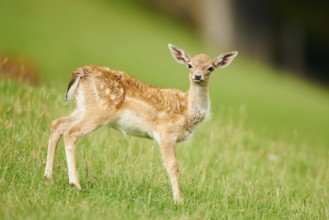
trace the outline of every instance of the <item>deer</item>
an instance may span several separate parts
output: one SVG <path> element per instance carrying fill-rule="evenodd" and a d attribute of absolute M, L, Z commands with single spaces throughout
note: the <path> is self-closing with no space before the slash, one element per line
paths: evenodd
<path fill-rule="evenodd" d="M 100 127 L 108 125 L 126 135 L 141 137 L 155 140 L 159 147 L 163 163 L 170 180 L 174 203 L 183 203 L 183 198 L 180 193 L 178 177 L 179 171 L 175 147 L 177 142 L 181 142 L 191 137 L 197 127 L 206 119 L 210 112 L 210 101 L 208 87 L 210 76 L 215 69 L 227 67 L 237 55 L 236 51 L 224 53 L 213 59 L 204 54 L 198 54 L 192 57 L 182 49 L 168 43 L 169 49 L 173 57 L 178 63 L 186 65 L 190 82 L 189 89 L 185 92 L 175 89 L 154 87 L 136 79 L 122 71 L 113 70 L 107 67 L 89 65 L 81 67 L 75 70 L 68 85 L 65 102 L 71 101 L 74 97 L 76 101 L 76 107 L 70 115 L 51 121 L 51 125 L 44 178 L 49 181 L 53 180 L 56 148 L 61 137 L 63 138 L 67 165 L 69 184 L 76 189 L 81 189 L 77 172 L 76 157 L 76 144 L 79 139 Z"/>

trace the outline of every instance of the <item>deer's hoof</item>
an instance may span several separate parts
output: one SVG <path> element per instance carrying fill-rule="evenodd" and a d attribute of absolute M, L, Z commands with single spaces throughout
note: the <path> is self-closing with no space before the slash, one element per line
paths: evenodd
<path fill-rule="evenodd" d="M 184 198 L 180 197 L 176 197 L 178 198 L 174 198 L 176 199 L 174 200 L 176 204 L 183 204 L 184 202 Z"/>
<path fill-rule="evenodd" d="M 81 190 L 81 187 L 79 183 L 70 183 L 70 186 L 76 189 Z"/>
<path fill-rule="evenodd" d="M 51 172 L 45 171 L 44 176 L 45 180 L 50 181 L 54 180 L 53 179 L 54 174 Z"/>

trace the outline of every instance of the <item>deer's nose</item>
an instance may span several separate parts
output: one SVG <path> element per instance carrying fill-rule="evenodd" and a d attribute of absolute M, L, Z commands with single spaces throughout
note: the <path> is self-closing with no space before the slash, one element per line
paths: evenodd
<path fill-rule="evenodd" d="M 194 79 L 197 80 L 201 80 L 202 79 L 202 75 L 194 75 Z"/>

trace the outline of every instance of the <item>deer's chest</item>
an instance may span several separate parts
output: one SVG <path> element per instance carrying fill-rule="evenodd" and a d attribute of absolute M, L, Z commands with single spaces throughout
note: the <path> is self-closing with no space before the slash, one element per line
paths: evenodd
<path fill-rule="evenodd" d="M 192 136 L 194 132 L 200 124 L 204 121 L 204 117 L 187 117 L 182 125 L 177 137 L 177 142 L 180 142 L 188 139 Z"/>
<path fill-rule="evenodd" d="M 194 132 L 199 125 L 206 119 L 209 117 L 210 113 L 210 105 L 208 102 L 207 105 L 202 106 L 197 108 L 191 109 L 190 110 L 187 115 L 188 116 L 184 117 L 184 120 L 181 126 L 179 127 L 181 127 L 177 140 L 179 142 L 183 141 L 191 137 Z"/>

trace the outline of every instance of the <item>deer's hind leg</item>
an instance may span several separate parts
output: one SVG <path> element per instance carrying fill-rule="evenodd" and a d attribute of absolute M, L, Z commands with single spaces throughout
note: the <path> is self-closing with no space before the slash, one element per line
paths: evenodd
<path fill-rule="evenodd" d="M 105 116 L 105 114 L 93 112 L 94 113 L 87 114 L 80 120 L 68 128 L 64 131 L 63 138 L 65 146 L 65 151 L 67 162 L 69 181 L 70 185 L 78 189 L 82 189 L 79 182 L 76 164 L 76 144 L 79 139 L 84 136 L 88 134 L 94 130 L 110 122 L 112 117 L 109 117 L 107 113 Z"/>
<path fill-rule="evenodd" d="M 66 129 L 70 124 L 75 122 L 78 118 L 76 113 L 74 112 L 70 115 L 65 117 L 59 118 L 51 122 L 50 135 L 48 145 L 47 160 L 44 175 L 45 179 L 49 180 L 53 180 L 54 170 L 54 163 L 57 146 L 60 139 Z"/>

